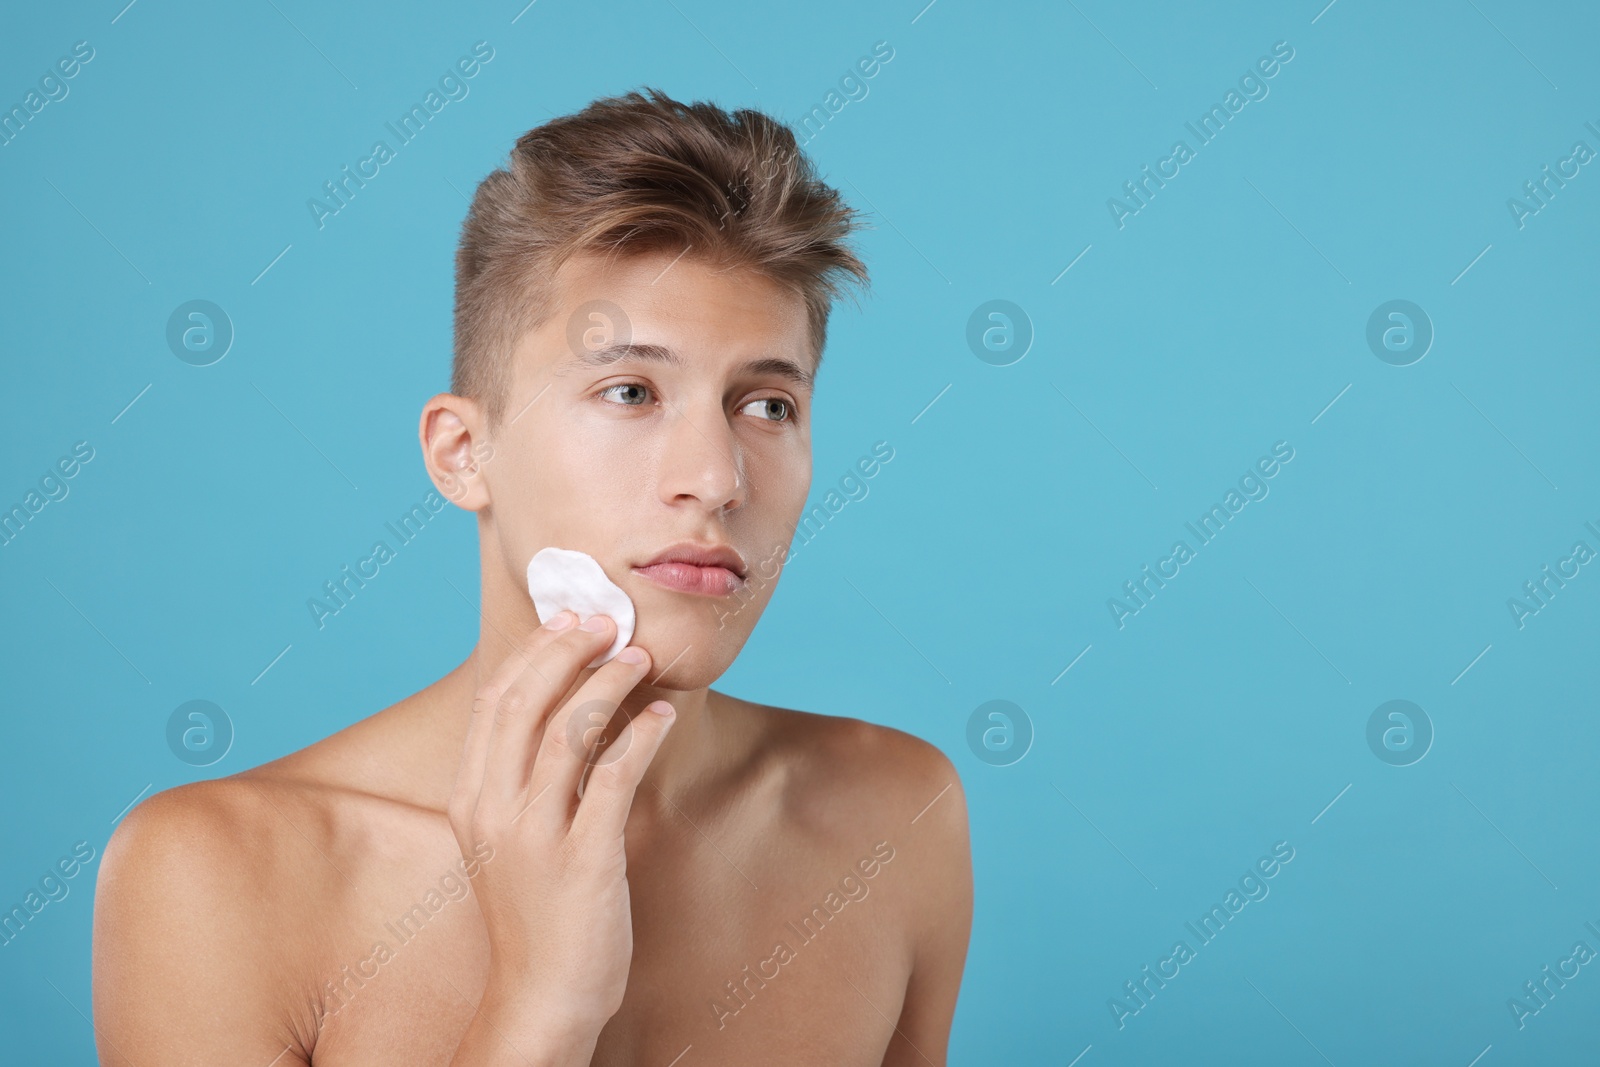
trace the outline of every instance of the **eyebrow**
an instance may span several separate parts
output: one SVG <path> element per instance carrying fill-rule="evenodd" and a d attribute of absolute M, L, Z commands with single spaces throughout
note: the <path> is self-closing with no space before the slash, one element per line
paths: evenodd
<path fill-rule="evenodd" d="M 661 363 L 679 369 L 687 367 L 687 361 L 674 350 L 665 346 L 653 344 L 612 343 L 591 351 L 581 352 L 568 361 L 570 365 L 596 368 L 610 366 L 626 360 Z M 737 370 L 753 374 L 770 374 L 780 376 L 810 390 L 814 389 L 814 375 L 788 359 L 765 357 L 742 363 Z"/>

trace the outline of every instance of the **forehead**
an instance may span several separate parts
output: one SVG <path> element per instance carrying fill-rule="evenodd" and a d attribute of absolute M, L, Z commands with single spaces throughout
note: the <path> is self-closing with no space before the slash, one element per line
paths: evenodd
<path fill-rule="evenodd" d="M 656 345 L 696 359 L 744 360 L 764 356 L 791 360 L 810 370 L 813 366 L 809 321 L 804 296 L 798 289 L 744 267 L 723 265 L 695 256 L 692 249 L 684 253 L 654 252 L 614 256 L 584 252 L 567 261 L 554 278 L 552 309 L 539 332 L 548 332 L 547 359 L 582 360 L 604 347 L 619 344 Z"/>

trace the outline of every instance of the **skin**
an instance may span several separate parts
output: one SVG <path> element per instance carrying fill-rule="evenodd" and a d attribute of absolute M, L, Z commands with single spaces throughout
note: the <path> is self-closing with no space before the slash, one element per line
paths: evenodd
<path fill-rule="evenodd" d="M 419 424 L 424 460 L 439 491 L 478 517 L 483 619 L 469 657 L 436 683 L 314 744 L 258 768 L 157 793 L 124 818 L 104 852 L 95 902 L 93 992 L 98 1051 L 104 1064 L 587 1064 L 943 1065 L 970 933 L 972 885 L 965 797 L 954 767 L 937 748 L 906 733 L 854 719 L 753 704 L 709 688 L 734 660 L 769 599 L 810 485 L 810 386 L 749 360 L 782 360 L 814 373 L 800 294 L 746 270 L 656 252 L 622 258 L 576 257 L 557 274 L 555 313 L 516 344 L 506 417 L 492 432 L 477 401 L 444 393 L 428 401 Z M 634 600 L 639 622 L 627 655 L 588 669 L 616 632 L 600 615 L 598 633 L 536 616 L 525 586 L 526 560 L 547 544 L 587 551 Z M 750 575 L 736 599 L 669 591 L 630 570 L 677 541 L 732 544 Z M 682 361 L 579 365 L 575 358 L 611 338 L 603 319 L 575 350 L 567 326 L 579 307 L 597 299 L 624 310 L 634 344 L 664 345 Z"/>

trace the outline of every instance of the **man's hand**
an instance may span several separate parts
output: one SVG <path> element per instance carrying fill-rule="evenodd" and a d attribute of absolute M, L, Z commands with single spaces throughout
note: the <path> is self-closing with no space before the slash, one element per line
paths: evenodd
<path fill-rule="evenodd" d="M 490 971 L 480 1007 L 452 1062 L 458 1065 L 501 1063 L 587 1063 L 600 1030 L 622 1003 L 633 947 L 623 832 L 635 791 L 672 722 L 672 708 L 664 700 L 653 703 L 631 721 L 612 747 L 618 754 L 594 765 L 579 797 L 579 784 L 590 757 L 583 740 L 585 724 L 573 716 L 596 706 L 612 709 L 647 675 L 649 655 L 633 646 L 597 669 L 567 702 L 556 708 L 586 665 L 612 642 L 615 624 L 607 616 L 595 616 L 577 628 L 572 612 L 562 612 L 540 627 L 478 691 L 449 808 L 449 822 L 466 859 L 486 844 L 494 851 L 472 880 L 490 942 Z"/>

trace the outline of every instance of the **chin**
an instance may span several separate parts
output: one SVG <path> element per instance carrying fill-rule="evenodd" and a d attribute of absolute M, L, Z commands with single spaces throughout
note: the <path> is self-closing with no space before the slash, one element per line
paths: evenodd
<path fill-rule="evenodd" d="M 651 656 L 651 667 L 645 681 L 655 687 L 688 692 L 710 686 L 726 672 L 747 640 L 757 612 L 754 606 L 730 618 L 719 628 L 717 614 L 703 608 L 654 609 L 639 604 L 639 623 L 631 642 L 644 648 Z M 720 608 L 725 613 L 736 604 Z"/>
<path fill-rule="evenodd" d="M 703 653 L 692 646 L 685 652 L 681 644 L 674 648 L 661 644 L 659 652 L 655 646 L 645 644 L 652 657 L 652 670 L 645 680 L 652 688 L 688 692 L 707 688 L 716 683 L 732 664 L 732 657 L 719 654 L 715 651 Z"/>

